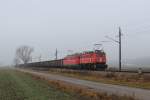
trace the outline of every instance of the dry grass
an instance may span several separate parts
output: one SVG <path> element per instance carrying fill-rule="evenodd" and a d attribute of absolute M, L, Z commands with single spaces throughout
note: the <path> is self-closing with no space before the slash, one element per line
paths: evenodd
<path fill-rule="evenodd" d="M 82 71 L 70 70 L 60 69 L 62 70 L 58 69 L 52 69 L 48 71 L 50 72 L 48 73 L 59 74 L 67 76 L 72 77 L 73 77 L 81 79 L 93 81 L 105 83 L 120 85 L 124 85 L 132 87 L 142 88 L 146 89 L 150 89 L 150 74 L 140 74 L 140 75 L 137 73 L 127 73 L 111 72 L 103 72 L 87 71 Z"/>
<path fill-rule="evenodd" d="M 143 75 L 143 77 L 142 77 L 145 82 L 150 82 L 150 75 Z"/>

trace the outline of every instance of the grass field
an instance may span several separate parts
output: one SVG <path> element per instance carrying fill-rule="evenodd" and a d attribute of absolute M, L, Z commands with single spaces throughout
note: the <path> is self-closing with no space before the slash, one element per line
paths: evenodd
<path fill-rule="evenodd" d="M 34 78 L 30 76 L 30 75 L 15 71 L 16 70 L 4 69 L 0 69 L 0 100 L 77 100 L 79 99 L 72 94 L 67 93 L 60 91 L 59 90 L 49 86 L 48 83 L 47 83 L 43 81 L 37 80 Z"/>

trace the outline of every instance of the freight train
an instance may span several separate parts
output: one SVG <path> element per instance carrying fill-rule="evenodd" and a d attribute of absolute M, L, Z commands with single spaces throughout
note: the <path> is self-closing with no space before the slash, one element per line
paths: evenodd
<path fill-rule="evenodd" d="M 24 64 L 20 64 L 19 67 L 34 68 L 62 68 L 73 69 L 77 69 L 81 70 L 79 69 L 95 70 L 105 70 L 107 68 L 106 59 L 106 53 L 102 50 L 95 50 L 93 51 L 89 51 L 81 53 L 78 53 L 70 55 L 67 56 L 62 59 L 47 61 L 40 62 L 36 62 Z"/>

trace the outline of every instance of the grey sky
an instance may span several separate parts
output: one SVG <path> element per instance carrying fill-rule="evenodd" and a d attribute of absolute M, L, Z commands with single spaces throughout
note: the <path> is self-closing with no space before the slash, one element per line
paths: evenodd
<path fill-rule="evenodd" d="M 92 49 L 94 43 L 101 43 L 102 40 L 108 40 L 103 36 L 107 35 L 117 39 L 116 37 L 118 30 L 118 28 L 120 25 L 124 34 L 123 39 L 123 56 L 124 60 L 128 59 L 132 59 L 142 57 L 149 56 L 150 46 L 149 47 L 150 39 L 150 0 L 0 0 L 0 44 L 1 45 L 0 52 L 0 62 L 6 64 L 12 63 L 14 56 L 15 50 L 18 46 L 23 45 L 28 45 L 34 47 L 35 51 L 34 56 L 36 57 L 41 54 L 43 58 L 48 59 L 53 59 L 55 50 L 57 47 L 61 58 L 66 54 L 67 54 L 67 50 L 72 50 L 75 52 Z M 104 43 L 103 47 L 106 52 L 108 56 L 109 61 L 113 60 L 118 58 L 118 48 L 117 44 L 113 43 Z"/>

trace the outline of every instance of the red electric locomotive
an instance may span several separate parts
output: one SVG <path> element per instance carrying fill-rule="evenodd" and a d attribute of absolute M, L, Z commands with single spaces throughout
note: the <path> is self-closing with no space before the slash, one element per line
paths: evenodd
<path fill-rule="evenodd" d="M 106 69 L 107 68 L 106 61 L 106 55 L 104 51 L 100 50 L 94 50 L 96 51 L 85 52 L 81 54 L 80 59 L 80 66 L 81 64 L 82 68 L 87 69 L 91 69 L 95 70 L 98 69 L 96 70 L 101 69 Z"/>
<path fill-rule="evenodd" d="M 80 67 L 80 54 L 72 54 L 74 55 L 69 55 L 65 57 L 63 61 L 63 65 L 68 68 L 72 67 L 73 68 L 75 69 Z"/>
<path fill-rule="evenodd" d="M 94 51 L 85 52 L 78 54 L 70 55 L 64 58 L 63 62 L 64 66 L 66 66 L 76 69 L 87 69 L 91 70 L 89 69 L 94 70 L 103 70 L 107 68 L 106 61 L 106 55 L 104 51 L 100 50 L 96 50 Z"/>

